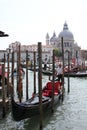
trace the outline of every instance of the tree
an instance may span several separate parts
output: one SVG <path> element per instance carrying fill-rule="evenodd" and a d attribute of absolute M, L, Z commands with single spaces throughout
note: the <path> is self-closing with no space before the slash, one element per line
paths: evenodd
<path fill-rule="evenodd" d="M 57 57 L 61 57 L 62 56 L 62 52 L 56 48 L 54 50 L 54 55 Z"/>

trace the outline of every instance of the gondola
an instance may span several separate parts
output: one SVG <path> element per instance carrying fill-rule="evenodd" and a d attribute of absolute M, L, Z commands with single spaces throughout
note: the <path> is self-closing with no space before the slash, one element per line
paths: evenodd
<path fill-rule="evenodd" d="M 21 65 L 22 68 L 26 68 L 26 64 L 24 63 L 22 64 Z M 31 67 L 30 63 L 29 65 L 28 63 L 28 67 Z"/>
<path fill-rule="evenodd" d="M 52 70 L 48 70 L 42 69 L 42 74 L 50 76 L 54 75 L 53 74 Z"/>
<path fill-rule="evenodd" d="M 31 118 L 32 117 L 40 114 L 39 111 L 39 96 L 40 95 L 36 94 L 28 100 L 24 102 L 22 102 L 20 103 L 15 101 L 13 97 L 12 97 L 11 102 L 12 106 L 11 104 L 12 108 L 12 116 L 15 121 L 19 121 L 27 118 Z M 43 112 L 47 111 L 47 109 L 50 110 L 49 108 L 51 108 L 52 98 L 52 90 L 53 84 L 52 82 L 48 82 L 44 88 L 43 87 L 42 94 L 42 104 Z M 59 83 L 58 81 L 54 83 L 54 104 L 58 103 L 62 94 L 62 88 L 60 82 Z"/>
<path fill-rule="evenodd" d="M 67 73 L 69 72 L 64 73 L 64 77 L 69 77 L 67 76 L 72 77 L 87 77 L 87 72 L 85 71 L 86 72 L 82 71 L 84 72 L 71 72 Z"/>
<path fill-rule="evenodd" d="M 32 71 L 36 70 L 34 71 L 38 71 L 38 66 L 36 66 L 35 70 L 34 67 L 28 67 L 28 70 Z"/>
<path fill-rule="evenodd" d="M 22 69 L 23 68 L 27 68 L 26 67 L 30 68 L 34 67 L 34 64 L 28 64 L 28 66 L 25 64 L 21 64 Z M 35 66 L 37 67 L 39 65 L 36 64 Z"/>

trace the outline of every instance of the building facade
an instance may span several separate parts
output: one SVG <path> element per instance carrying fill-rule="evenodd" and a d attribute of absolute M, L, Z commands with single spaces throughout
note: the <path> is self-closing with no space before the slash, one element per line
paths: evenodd
<path fill-rule="evenodd" d="M 52 45 L 54 49 L 55 48 L 58 48 L 59 51 L 62 51 L 62 46 L 61 39 L 63 36 L 63 41 L 64 55 L 64 59 L 67 60 L 68 55 L 67 57 L 67 52 L 68 50 L 70 54 L 70 58 L 71 60 L 75 59 L 77 63 L 78 62 L 81 62 L 81 48 L 77 45 L 79 44 L 75 43 L 74 37 L 73 33 L 69 30 L 68 25 L 65 21 L 63 28 L 63 30 L 59 33 L 58 37 L 57 37 L 55 32 L 54 32 L 52 37 L 50 38 L 49 34 L 47 32 L 46 39 L 46 45 Z"/>
<path fill-rule="evenodd" d="M 38 60 L 38 45 L 37 44 L 25 45 L 21 45 L 21 43 L 17 41 L 15 42 L 10 44 L 9 47 L 13 52 L 14 50 L 15 56 L 15 60 L 17 60 L 16 56 L 17 58 L 16 54 L 17 55 L 18 46 L 20 45 L 21 55 L 21 59 L 22 61 L 26 60 L 26 51 L 28 51 L 28 56 L 31 61 L 33 61 L 34 57 L 34 52 L 36 52 L 36 63 Z M 47 59 L 47 60 L 52 62 L 53 48 L 53 46 L 51 45 L 42 45 L 42 60 L 43 62 L 46 57 Z"/>
<path fill-rule="evenodd" d="M 69 53 L 71 61 L 73 61 L 77 63 L 80 63 L 81 61 L 81 50 L 80 46 L 77 46 L 79 45 L 75 42 L 73 33 L 69 30 L 68 26 L 69 25 L 65 22 L 63 26 L 63 29 L 58 35 L 57 37 L 55 32 L 54 31 L 53 36 L 50 37 L 48 33 L 47 32 L 46 39 L 46 45 L 43 45 L 42 43 L 42 59 L 43 61 L 46 57 L 49 61 L 49 58 L 52 62 L 53 49 L 58 48 L 59 51 L 62 52 L 62 44 L 61 39 L 63 36 L 63 42 L 64 54 L 64 58 L 67 62 L 68 56 L 67 50 Z M 20 48 L 21 52 L 21 56 L 22 58 L 20 59 L 26 59 L 26 49 L 29 53 L 29 56 L 32 61 L 33 57 L 33 54 L 34 50 L 37 54 L 36 55 L 36 59 L 38 59 L 38 48 L 37 44 L 25 45 L 21 45 L 22 44 L 18 41 L 15 42 L 10 44 L 8 48 L 9 50 L 10 48 L 10 50 L 15 52 L 15 57 L 16 57 L 16 53 L 18 49 L 19 44 L 22 47 Z M 5 52 L 4 52 L 0 59 L 4 57 L 4 53 L 7 53 Z M 16 58 L 14 59 L 18 60 Z"/>

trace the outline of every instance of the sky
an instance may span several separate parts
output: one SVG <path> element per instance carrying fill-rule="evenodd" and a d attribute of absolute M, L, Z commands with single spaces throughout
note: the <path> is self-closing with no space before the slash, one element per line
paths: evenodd
<path fill-rule="evenodd" d="M 82 48 L 80 49 L 87 49 L 87 1 L 86 3 L 87 0 L 0 0 L 0 30 L 5 32 L 5 33 L 9 34 L 9 37 L 0 37 L 0 50 L 3 50 L 9 47 L 9 44 L 19 41 L 21 44 L 22 45 L 26 45 L 37 44 L 38 42 L 42 42 L 43 45 L 46 44 L 45 39 L 47 33 L 49 33 L 50 38 L 52 36 L 54 31 L 55 31 L 56 35 L 58 36 L 61 31 L 63 30 L 63 26 L 66 20 L 69 30 L 73 33 L 75 42 Z"/>

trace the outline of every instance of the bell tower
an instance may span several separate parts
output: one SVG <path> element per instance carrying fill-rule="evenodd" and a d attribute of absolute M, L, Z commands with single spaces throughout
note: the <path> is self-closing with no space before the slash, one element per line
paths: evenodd
<path fill-rule="evenodd" d="M 46 37 L 46 45 L 49 45 L 49 34 L 47 32 Z"/>

